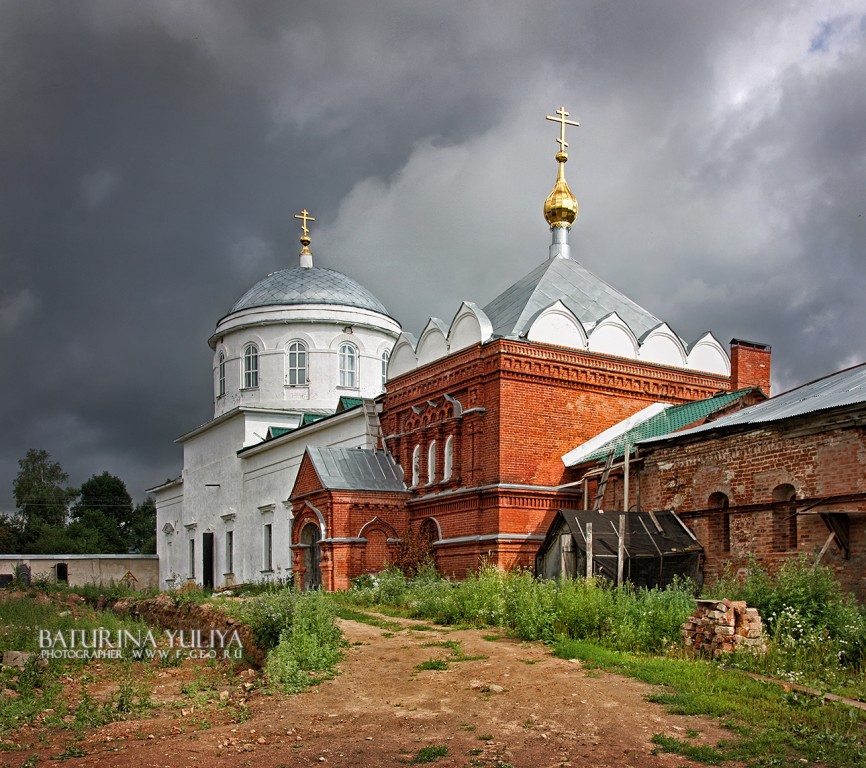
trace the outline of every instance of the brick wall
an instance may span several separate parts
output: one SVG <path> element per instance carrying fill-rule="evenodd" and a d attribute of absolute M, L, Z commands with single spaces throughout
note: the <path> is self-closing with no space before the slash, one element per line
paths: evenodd
<path fill-rule="evenodd" d="M 739 389 L 750 386 L 759 386 L 768 396 L 770 393 L 770 360 L 771 350 L 769 345 L 759 343 L 733 339 L 730 348 L 732 389 Z"/>
<path fill-rule="evenodd" d="M 849 527 L 850 555 L 847 559 L 835 541 L 824 554 L 823 562 L 834 567 L 846 588 L 866 600 L 866 434 L 863 427 L 835 425 L 820 414 L 727 436 L 711 436 L 702 440 L 668 445 L 646 451 L 639 479 L 642 509 L 673 509 L 689 524 L 706 551 L 705 575 L 711 579 L 719 575 L 729 562 L 735 569 L 745 567 L 750 556 L 772 568 L 789 558 L 804 554 L 814 557 L 828 539 L 830 532 L 818 513 L 846 514 Z M 792 503 L 784 499 L 790 486 L 797 497 Z M 718 504 L 723 494 L 727 507 Z"/>
<path fill-rule="evenodd" d="M 309 524 L 321 525 L 312 505 L 322 515 L 326 524 L 325 537 L 319 544 L 322 587 L 329 590 L 347 589 L 352 579 L 362 574 L 379 572 L 393 554 L 394 541 L 409 526 L 405 492 L 327 490 L 322 487 L 309 458 L 304 456 L 292 496 L 293 526 L 292 531 L 293 571 L 297 585 L 302 588 L 309 583 L 301 537 L 304 527 Z"/>
<path fill-rule="evenodd" d="M 413 451 L 418 447 L 419 480 L 408 508 L 412 522 L 435 516 L 446 543 L 435 545 L 437 564 L 443 572 L 459 577 L 478 567 L 482 557 L 507 567 L 517 565 L 532 566 L 539 541 L 518 536 L 543 536 L 557 508 L 582 504 L 574 489 L 555 492 L 550 489 L 573 479 L 560 460 L 565 452 L 657 400 L 679 403 L 706 397 L 731 387 L 728 378 L 549 346 L 499 340 L 483 345 L 477 345 L 389 381 L 381 418 L 388 446 L 403 466 L 407 484 L 412 482 Z M 450 435 L 453 441 L 453 471 L 449 480 L 442 477 L 445 442 Z M 428 447 L 435 440 L 437 473 L 433 483 L 429 483 Z M 477 542 L 446 542 L 470 536 L 489 537 Z M 505 484 L 532 487 L 517 489 L 489 488 Z"/>

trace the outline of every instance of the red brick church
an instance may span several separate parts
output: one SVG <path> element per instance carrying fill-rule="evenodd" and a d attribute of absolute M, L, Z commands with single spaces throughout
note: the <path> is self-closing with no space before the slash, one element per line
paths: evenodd
<path fill-rule="evenodd" d="M 404 333 L 390 355 L 386 393 L 365 406 L 376 449 L 308 448 L 291 494 L 293 571 L 299 585 L 343 589 L 354 576 L 380 570 L 409 530 L 426 540 L 439 571 L 459 578 L 485 560 L 504 567 L 529 566 L 557 509 L 583 506 L 581 476 L 563 462 L 564 454 L 658 402 L 677 405 L 755 386 L 769 393 L 770 351 L 765 345 L 733 340 L 728 351 L 709 333 L 687 344 L 667 324 L 582 266 L 570 251 L 569 234 L 579 208 L 565 178 L 567 114 L 563 108 L 549 119 L 559 123 L 558 176 L 543 209 L 553 237 L 547 259 L 482 308 L 464 301 L 449 325 L 432 317 L 417 341 Z"/>

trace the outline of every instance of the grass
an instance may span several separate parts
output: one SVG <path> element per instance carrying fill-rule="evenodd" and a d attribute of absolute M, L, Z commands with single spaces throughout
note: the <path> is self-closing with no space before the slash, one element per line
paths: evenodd
<path fill-rule="evenodd" d="M 449 666 L 448 661 L 444 659 L 429 659 L 416 665 L 415 669 L 419 671 L 434 670 L 446 670 Z"/>
<path fill-rule="evenodd" d="M 421 647 L 439 647 L 449 649 L 451 652 L 446 660 L 441 660 L 445 662 L 445 667 L 435 667 L 441 669 L 447 668 L 447 663 L 452 662 L 463 662 L 479 660 L 490 658 L 486 655 L 481 654 L 477 655 L 466 655 L 463 651 L 461 641 L 447 640 L 445 641 L 434 641 L 423 643 Z M 429 669 L 434 667 L 426 667 Z"/>
<path fill-rule="evenodd" d="M 0 698 L 0 735 L 5 735 L 26 724 L 78 730 L 137 715 L 150 707 L 151 671 L 146 665 L 128 659 L 111 663 L 123 664 L 117 689 L 108 701 L 96 701 L 87 692 L 85 685 L 88 678 L 85 659 L 39 658 L 41 629 L 54 638 L 59 631 L 68 637 L 71 630 L 87 632 L 103 629 L 113 633 L 124 629 L 135 635 L 139 632 L 147 632 L 148 626 L 140 621 L 106 612 L 97 611 L 87 605 L 69 605 L 45 599 L 45 593 L 32 589 L 21 597 L 11 597 L 0 602 L 0 651 L 13 650 L 34 653 L 23 669 L 7 668 L 0 670 L 0 688 L 15 692 Z M 68 695 L 69 682 L 60 682 L 63 675 L 76 680 L 82 686 L 72 696 Z"/>
<path fill-rule="evenodd" d="M 411 764 L 419 764 L 435 762 L 440 758 L 448 755 L 449 751 L 447 746 L 443 745 L 425 747 L 419 750 L 409 762 Z"/>
<path fill-rule="evenodd" d="M 266 678 L 272 686 L 286 693 L 296 693 L 323 680 L 329 679 L 336 674 L 336 665 L 342 658 L 345 641 L 335 622 L 334 602 L 323 592 L 293 593 L 295 597 L 288 623 L 281 632 L 278 644 L 268 654 L 265 669 Z"/>
<path fill-rule="evenodd" d="M 40 630 L 47 631 L 53 637 L 58 631 L 66 634 L 70 630 L 84 630 L 88 632 L 103 628 L 113 633 L 118 630 L 147 631 L 148 625 L 141 621 L 107 612 L 97 611 L 87 606 L 68 606 L 45 600 L 41 593 L 34 590 L 24 596 L 0 601 L 0 651 L 12 650 L 36 653 L 40 651 Z"/>
<path fill-rule="evenodd" d="M 712 663 L 680 658 L 643 657 L 605 648 L 589 642 L 563 639 L 555 644 L 555 654 L 566 659 L 581 658 L 586 668 L 596 667 L 629 676 L 661 688 L 648 699 L 664 705 L 676 714 L 709 716 L 720 719 L 731 731 L 732 739 L 720 743 L 706 753 L 706 760 L 741 760 L 750 766 L 784 766 L 797 763 L 801 758 L 841 768 L 858 768 L 866 763 L 866 716 L 858 710 L 789 694 L 777 686 L 754 680 L 736 670 L 726 670 Z M 660 736 L 655 742 L 659 749 L 691 757 L 698 753 L 685 753 L 686 749 L 708 749 Z"/>
<path fill-rule="evenodd" d="M 721 765 L 728 761 L 727 755 L 713 747 L 691 744 L 676 738 L 659 733 L 654 735 L 651 740 L 657 747 L 652 754 L 663 752 L 677 754 L 695 761 L 710 765 Z"/>

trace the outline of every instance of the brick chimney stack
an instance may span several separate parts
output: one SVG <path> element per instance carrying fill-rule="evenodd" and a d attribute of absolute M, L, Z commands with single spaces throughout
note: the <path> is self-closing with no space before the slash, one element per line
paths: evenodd
<path fill-rule="evenodd" d="M 771 346 L 766 344 L 736 339 L 732 339 L 730 343 L 731 375 L 731 385 L 733 390 L 754 386 L 760 387 L 765 394 L 770 395 Z"/>

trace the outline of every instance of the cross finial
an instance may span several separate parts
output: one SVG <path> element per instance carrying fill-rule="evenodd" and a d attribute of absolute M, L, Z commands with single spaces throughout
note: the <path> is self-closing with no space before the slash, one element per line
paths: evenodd
<path fill-rule="evenodd" d="M 565 126 L 568 125 L 579 127 L 579 122 L 567 120 L 569 114 L 565 109 L 563 105 L 554 114 L 558 116 L 546 116 L 547 120 L 560 123 L 560 134 L 559 138 L 555 139 L 560 145 L 560 153 L 565 155 L 565 151 L 568 146 L 565 136 Z"/>
<path fill-rule="evenodd" d="M 308 238 L 309 232 L 307 225 L 307 221 L 315 221 L 314 217 L 310 216 L 307 210 L 303 209 L 300 214 L 294 215 L 294 218 L 302 220 L 303 237 Z"/>
<path fill-rule="evenodd" d="M 307 223 L 311 221 L 315 221 L 314 217 L 310 216 L 307 210 L 303 209 L 300 214 L 297 214 L 293 217 L 302 221 L 302 233 L 300 240 L 302 247 L 300 254 L 301 266 L 305 268 L 312 268 L 312 254 L 309 248 L 311 240 Z"/>

